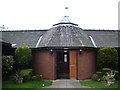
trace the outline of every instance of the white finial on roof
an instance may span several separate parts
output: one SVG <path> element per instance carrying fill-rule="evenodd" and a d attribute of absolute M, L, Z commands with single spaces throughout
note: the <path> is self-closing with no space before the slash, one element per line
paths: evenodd
<path fill-rule="evenodd" d="M 62 20 L 61 19 L 61 23 L 70 23 L 69 16 L 64 16 Z"/>

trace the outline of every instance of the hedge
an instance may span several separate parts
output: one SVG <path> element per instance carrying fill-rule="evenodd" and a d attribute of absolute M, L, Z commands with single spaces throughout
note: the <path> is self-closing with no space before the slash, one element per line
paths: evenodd
<path fill-rule="evenodd" d="M 118 65 L 118 53 L 116 49 L 112 47 L 105 47 L 107 48 L 103 48 L 99 49 L 97 56 L 97 63 L 98 69 L 105 68 L 117 69 Z"/>

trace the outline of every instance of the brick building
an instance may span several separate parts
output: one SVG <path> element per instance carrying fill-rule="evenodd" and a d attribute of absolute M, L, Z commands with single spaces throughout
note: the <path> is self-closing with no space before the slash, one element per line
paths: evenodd
<path fill-rule="evenodd" d="M 96 62 L 96 57 L 97 53 L 96 53 L 99 48 L 104 47 L 112 46 L 113 47 L 118 48 L 118 31 L 116 30 L 88 30 L 80 28 L 77 24 L 72 23 L 68 20 L 68 16 L 64 16 L 63 20 L 59 23 L 58 24 L 54 24 L 53 27 L 48 30 L 24 30 L 6 31 L 2 31 L 3 35 L 3 39 L 8 41 L 12 44 L 12 48 L 14 49 L 20 46 L 28 46 L 31 48 L 33 55 L 33 70 L 35 75 L 42 75 L 44 79 L 51 80 L 68 78 L 66 79 L 76 79 L 80 80 L 87 79 L 91 78 L 92 74 L 95 73 L 96 69 L 97 69 Z"/>

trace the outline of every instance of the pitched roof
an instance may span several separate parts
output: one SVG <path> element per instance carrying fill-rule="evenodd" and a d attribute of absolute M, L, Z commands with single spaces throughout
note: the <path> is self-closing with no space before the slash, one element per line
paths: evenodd
<path fill-rule="evenodd" d="M 19 31 L 2 31 L 2 37 L 3 41 L 4 39 L 8 41 L 12 44 L 14 44 L 14 48 L 21 46 L 28 46 L 32 48 L 36 48 L 35 47 L 40 36 L 44 34 L 46 31 L 47 30 L 23 30 Z"/>
<path fill-rule="evenodd" d="M 93 38 L 98 48 L 99 47 L 106 47 L 110 46 L 115 47 L 119 47 L 118 42 L 119 38 L 118 40 L 118 35 L 120 31 L 118 30 L 84 30 L 86 34 L 91 35 Z"/>
<path fill-rule="evenodd" d="M 31 30 L 27 31 L 29 30 L 13 31 L 2 31 L 2 40 L 4 40 L 12 44 L 17 44 L 13 47 L 15 48 L 19 46 L 28 46 L 32 48 L 35 48 L 37 43 L 41 36 L 45 36 L 43 37 L 42 37 L 38 45 L 38 47 L 42 47 L 46 45 L 51 46 L 53 44 L 54 47 L 54 45 L 58 46 L 62 44 L 64 44 L 61 46 L 68 46 L 72 45 L 73 46 L 77 46 L 79 44 L 80 47 L 82 45 L 80 40 L 82 40 L 82 43 L 85 45 L 90 45 L 91 47 L 93 46 L 92 41 L 91 43 L 88 36 L 92 36 L 96 45 L 98 48 L 102 47 L 106 47 L 110 46 L 115 47 L 119 47 L 120 43 L 118 45 L 118 42 L 120 42 L 120 39 L 118 39 L 118 33 L 120 37 L 120 31 L 118 30 L 87 30 L 85 29 L 81 30 L 80 28 L 76 27 L 73 28 L 72 26 L 70 27 L 61 26 L 59 27 L 54 27 L 49 30 Z M 63 29 L 65 29 L 65 31 L 63 34 Z M 74 34 L 77 33 L 76 35 Z M 56 44 L 53 43 L 55 43 L 56 41 Z M 47 39 L 48 37 L 48 41 Z M 50 39 L 51 37 L 51 41 Z M 75 41 L 74 39 L 75 37 Z M 70 35 L 71 34 L 73 35 Z"/>
<path fill-rule="evenodd" d="M 0 45 L 1 43 L 12 44 L 10 42 L 2 38 L 2 33 L 0 31 Z"/>

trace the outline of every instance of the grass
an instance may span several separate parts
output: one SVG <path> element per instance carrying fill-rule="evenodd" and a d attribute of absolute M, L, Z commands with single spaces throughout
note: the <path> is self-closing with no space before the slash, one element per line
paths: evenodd
<path fill-rule="evenodd" d="M 22 83 L 16 83 L 12 81 L 4 81 L 2 84 L 2 88 L 39 88 L 43 87 L 43 83 L 44 85 L 44 87 L 52 85 L 52 81 L 30 81 Z"/>
<path fill-rule="evenodd" d="M 119 85 L 109 86 L 105 86 L 102 82 L 92 81 L 80 81 L 80 83 L 81 85 L 90 87 L 95 88 L 116 88 L 117 90 L 118 86 Z M 115 82 L 118 84 L 119 82 L 120 84 L 120 81 Z"/>

